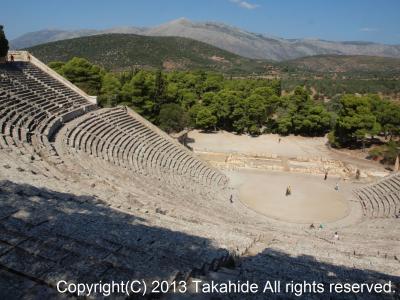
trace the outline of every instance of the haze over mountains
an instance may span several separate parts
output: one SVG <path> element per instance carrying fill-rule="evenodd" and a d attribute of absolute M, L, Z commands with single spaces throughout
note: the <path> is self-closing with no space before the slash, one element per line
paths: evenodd
<path fill-rule="evenodd" d="M 128 27 L 122 27 L 103 30 L 77 30 L 73 31 L 55 30 L 42 30 L 25 34 L 11 41 L 11 46 L 16 49 L 25 48 L 53 41 L 68 39 L 78 37 L 95 35 L 109 33 L 128 33 L 151 36 L 173 36 L 191 38 L 220 48 L 242 56 L 250 58 L 274 60 L 279 61 L 308 56 L 328 54 L 349 55 L 363 55 L 393 57 L 400 58 L 400 45 L 388 45 L 369 42 L 338 42 L 315 39 L 286 39 L 266 36 L 261 34 L 253 33 L 234 27 L 220 23 L 210 22 L 193 22 L 187 19 L 181 18 L 162 25 L 150 28 Z"/>

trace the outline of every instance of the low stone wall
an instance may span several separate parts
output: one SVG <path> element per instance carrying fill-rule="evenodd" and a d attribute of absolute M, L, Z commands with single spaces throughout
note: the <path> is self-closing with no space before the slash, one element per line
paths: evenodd
<path fill-rule="evenodd" d="M 207 161 L 213 166 L 222 170 L 253 169 L 275 171 L 283 171 L 319 175 L 323 176 L 327 171 L 330 176 L 342 177 L 341 178 L 346 179 L 355 178 L 357 170 L 355 166 L 343 163 L 342 161 L 329 159 L 322 157 L 314 157 L 310 158 L 302 157 L 281 157 L 275 154 L 270 154 L 266 153 L 260 154 L 248 154 L 236 153 L 216 152 L 196 151 L 195 153 L 202 159 Z M 361 170 L 361 179 L 366 180 L 373 178 L 385 176 L 387 174 L 379 174 L 375 172 Z"/>

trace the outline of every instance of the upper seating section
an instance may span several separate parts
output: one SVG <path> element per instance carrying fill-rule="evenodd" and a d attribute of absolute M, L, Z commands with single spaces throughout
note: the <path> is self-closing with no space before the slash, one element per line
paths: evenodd
<path fill-rule="evenodd" d="M 393 217 L 400 216 L 400 173 L 397 173 L 387 177 L 374 184 L 355 190 L 355 193 L 360 200 L 364 211 L 364 215 L 369 217 L 376 218 L 389 218 Z"/>
<path fill-rule="evenodd" d="M 0 65 L 0 121 L 2 141 L 9 145 L 32 144 L 37 147 L 47 147 L 44 145 L 51 139 L 62 123 L 81 115 L 88 111 L 97 107 L 75 92 L 29 62 L 15 62 L 11 64 Z"/>

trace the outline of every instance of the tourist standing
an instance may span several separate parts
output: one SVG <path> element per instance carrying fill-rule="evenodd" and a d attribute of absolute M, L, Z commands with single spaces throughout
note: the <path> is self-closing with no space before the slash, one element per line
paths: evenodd
<path fill-rule="evenodd" d="M 338 232 L 335 232 L 334 236 L 334 240 L 337 240 L 335 241 L 339 240 L 339 237 Z"/>
<path fill-rule="evenodd" d="M 286 190 L 286 196 L 292 195 L 291 194 L 291 189 L 290 185 L 289 185 Z"/>

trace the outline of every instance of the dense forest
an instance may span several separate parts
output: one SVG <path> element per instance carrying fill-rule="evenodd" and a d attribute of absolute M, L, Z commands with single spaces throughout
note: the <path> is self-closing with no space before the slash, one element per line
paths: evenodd
<path fill-rule="evenodd" d="M 327 99 L 331 99 L 339 95 L 350 93 L 352 94 L 357 93 L 362 94 L 373 93 L 377 93 L 385 95 L 389 95 L 394 98 L 400 99 L 400 79 L 378 77 L 368 78 L 358 78 L 354 76 L 349 76 L 343 75 L 339 77 L 327 76 L 322 76 L 316 79 L 315 75 L 310 74 L 309 76 L 305 75 L 301 76 L 286 76 L 282 81 L 282 89 L 286 91 L 291 91 L 297 86 L 304 86 L 308 89 L 314 91 L 313 97 L 320 100 Z"/>
<path fill-rule="evenodd" d="M 377 93 L 390 96 L 392 98 L 400 99 L 400 59 L 395 58 L 355 55 L 351 56 L 341 55 L 320 55 L 318 56 L 306 57 L 280 63 L 282 79 L 282 90 L 287 91 L 293 90 L 298 85 L 304 86 L 313 91 L 313 96 L 317 99 L 331 99 L 336 96 L 347 93 L 358 93 L 362 94 L 371 93 Z"/>
<path fill-rule="evenodd" d="M 98 95 L 99 105 L 106 107 L 121 105 L 127 105 L 167 132 L 176 132 L 188 127 L 209 131 L 222 129 L 240 134 L 244 133 L 255 135 L 266 133 L 277 133 L 282 135 L 295 134 L 306 136 L 322 136 L 329 132 L 329 141 L 333 147 L 363 147 L 376 141 L 378 136 L 387 137 L 391 142 L 382 147 L 374 149 L 372 156 L 383 155 L 390 163 L 394 158 L 393 150 L 397 154 L 398 140 L 400 133 L 400 105 L 375 94 L 346 94 L 326 102 L 315 99 L 305 87 L 297 86 L 283 95 L 281 91 L 281 81 L 256 78 L 231 78 L 215 72 L 193 71 L 175 71 L 167 72 L 139 69 L 121 72 L 108 72 L 82 58 L 74 58 L 67 62 L 53 62 L 48 65 L 90 94 Z"/>

